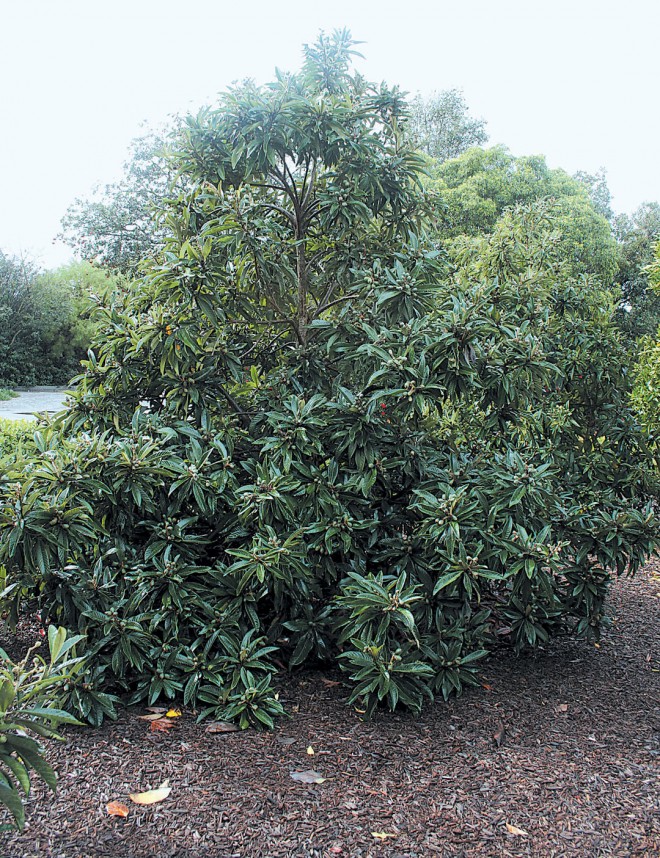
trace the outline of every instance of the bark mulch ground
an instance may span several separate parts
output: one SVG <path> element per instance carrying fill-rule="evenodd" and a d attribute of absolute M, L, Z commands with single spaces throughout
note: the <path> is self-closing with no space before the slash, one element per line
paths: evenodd
<path fill-rule="evenodd" d="M 67 742 L 48 744 L 48 757 L 60 775 L 56 799 L 36 785 L 27 808 L 28 825 L 22 834 L 0 834 L 0 855 L 6 858 L 225 858 L 316 856 L 426 858 L 430 856 L 558 856 L 660 856 L 659 774 L 660 770 L 660 562 L 654 561 L 635 580 L 622 580 L 613 587 L 610 604 L 614 622 L 598 646 L 570 638 L 559 639 L 532 658 L 501 654 L 486 663 L 482 687 L 468 691 L 463 698 L 431 707 L 419 718 L 381 714 L 366 724 L 346 704 L 347 693 L 338 678 L 308 673 L 291 679 L 281 691 L 290 718 L 279 723 L 276 732 L 210 734 L 186 711 L 173 730 L 153 733 L 134 709 L 99 729 L 69 729 Z M 168 777 L 173 790 L 166 801 L 145 808 L 130 804 L 126 794 L 159 786 Z M 328 780 L 321 784 L 297 783 L 290 773 L 313 768 Z M 131 805 L 128 818 L 107 816 L 106 803 L 115 799 Z"/>

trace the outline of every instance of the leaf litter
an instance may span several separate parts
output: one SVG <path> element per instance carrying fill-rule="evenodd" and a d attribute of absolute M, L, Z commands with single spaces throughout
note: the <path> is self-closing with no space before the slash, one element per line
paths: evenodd
<path fill-rule="evenodd" d="M 315 672 L 289 676 L 280 689 L 290 718 L 274 733 L 250 731 L 241 736 L 240 749 L 205 731 L 208 724 L 178 718 L 176 736 L 159 743 L 130 710 L 98 729 L 68 728 L 66 743 L 47 743 L 47 758 L 60 774 L 56 800 L 28 802 L 26 831 L 0 833 L 0 856 L 39 858 L 52 853 L 60 858 L 178 855 L 200 858 L 215 855 L 261 855 L 284 858 L 307 853 L 312 842 L 323 855 L 468 855 L 472 858 L 500 858 L 504 855 L 660 855 L 660 818 L 657 813 L 657 767 L 660 751 L 660 674 L 653 672 L 645 656 L 656 651 L 660 604 L 648 573 L 660 569 L 656 559 L 634 578 L 615 581 L 608 606 L 619 622 L 603 633 L 603 647 L 597 651 L 571 635 L 554 641 L 529 659 L 501 649 L 488 662 L 488 682 L 494 689 L 470 688 L 462 698 L 430 706 L 418 717 L 378 712 L 365 723 L 347 706 L 346 686 L 325 687 Z M 177 777 L 176 802 L 166 800 L 168 815 L 139 812 L 127 797 L 129 817 L 120 820 L 106 813 L 106 803 L 118 784 L 160 783 L 166 776 Z M 303 787 L 289 773 L 314 760 L 304 753 L 313 735 L 318 759 L 323 747 L 323 789 Z M 37 639 L 38 631 L 21 618 L 17 637 L 0 631 L 0 645 L 8 651 L 19 643 L 26 649 Z M 507 741 L 497 750 L 492 736 L 501 721 L 506 723 Z M 566 704 L 571 718 L 557 716 L 556 705 Z M 371 833 L 400 833 L 382 842 Z M 506 823 L 528 834 L 513 834 Z"/>

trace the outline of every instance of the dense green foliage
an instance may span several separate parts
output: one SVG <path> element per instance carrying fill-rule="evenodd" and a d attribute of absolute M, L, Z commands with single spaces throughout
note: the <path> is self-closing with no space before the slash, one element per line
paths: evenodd
<path fill-rule="evenodd" d="M 617 246 L 607 219 L 595 209 L 584 182 L 570 176 L 561 169 L 549 169 L 543 156 L 515 157 L 502 145 L 487 149 L 472 148 L 461 156 L 432 168 L 432 186 L 441 196 L 447 208 L 440 221 L 439 232 L 443 237 L 490 234 L 504 211 L 514 205 L 550 199 L 555 203 L 554 227 L 560 234 L 561 250 L 569 275 L 576 276 L 587 273 L 597 276 L 604 285 L 610 285 L 617 269 Z"/>
<path fill-rule="evenodd" d="M 660 296 L 648 287 L 646 269 L 652 259 L 654 246 L 660 237 L 660 206 L 656 203 L 644 204 L 632 215 L 614 216 L 605 173 L 601 170 L 592 175 L 582 171 L 571 177 L 562 170 L 550 170 L 542 156 L 514 158 L 503 146 L 488 149 L 472 149 L 455 159 L 429 167 L 433 178 L 431 185 L 441 196 L 447 207 L 439 222 L 438 232 L 441 239 L 453 238 L 490 234 L 504 211 L 511 206 L 541 200 L 554 201 L 553 228 L 561 235 L 556 253 L 563 258 L 568 272 L 574 276 L 587 273 L 597 276 L 603 285 L 614 285 L 619 291 L 615 319 L 633 355 L 636 351 L 635 341 L 642 335 L 654 334 L 660 322 Z"/>
<path fill-rule="evenodd" d="M 6 460 L 10 457 L 14 460 L 22 455 L 24 450 L 34 451 L 33 434 L 36 427 L 34 422 L 30 420 L 10 420 L 0 418 L 0 458 Z"/>
<path fill-rule="evenodd" d="M 89 296 L 105 294 L 115 282 L 105 273 L 86 263 L 74 263 L 50 272 L 42 272 L 30 261 L 6 256 L 0 251 L 0 386 L 28 386 L 34 384 L 65 384 L 80 368 L 80 359 L 85 356 L 92 332 L 88 316 Z"/>
<path fill-rule="evenodd" d="M 653 336 L 646 336 L 641 339 L 638 361 L 635 367 L 635 382 L 632 394 L 632 400 L 635 411 L 651 433 L 656 443 L 660 440 L 660 338 L 660 327 Z M 660 295 L 660 244 L 655 244 L 655 252 L 644 273 L 648 275 L 650 290 L 657 300 Z"/>
<path fill-rule="evenodd" d="M 442 208 L 420 189 L 421 158 L 401 135 L 405 105 L 398 91 L 369 84 L 350 72 L 351 39 L 341 32 L 306 49 L 304 69 L 264 87 L 243 83 L 187 124 L 177 159 L 189 191 L 169 207 L 163 255 L 129 291 L 99 313 L 99 332 L 68 413 L 37 437 L 38 454 L 0 477 L 0 557 L 20 593 L 38 594 L 44 614 L 86 636 L 93 670 L 86 688 L 126 692 L 132 701 L 178 698 L 206 713 L 266 727 L 282 709 L 272 687 L 277 665 L 340 663 L 367 713 L 381 702 L 418 711 L 425 700 L 462 691 L 495 640 L 509 640 L 516 649 L 538 645 L 565 628 L 598 634 L 610 575 L 636 570 L 656 544 L 655 479 L 642 432 L 628 409 L 625 364 L 613 320 L 614 302 L 597 278 L 574 277 L 577 261 L 560 252 L 563 211 L 538 201 L 493 215 L 491 234 L 453 243 L 449 260 L 433 237 Z M 85 717 L 101 718 L 98 704 L 87 696 Z"/>
<path fill-rule="evenodd" d="M 650 337 L 645 337 L 641 340 L 638 358 L 634 372 L 634 387 L 632 393 L 633 406 L 640 419 L 657 438 L 660 427 L 660 341 Z"/>
<path fill-rule="evenodd" d="M 9 811 L 17 827 L 22 830 L 26 821 L 20 790 L 28 797 L 31 787 L 31 770 L 55 792 L 57 780 L 55 772 L 42 755 L 42 750 L 36 740 L 27 735 L 26 731 L 48 738 L 63 738 L 55 732 L 58 724 L 79 724 L 78 720 L 59 707 L 64 687 L 71 677 L 83 669 L 83 659 L 75 654 L 75 646 L 82 641 L 81 636 L 68 637 L 65 629 L 50 626 L 48 630 L 50 657 L 48 662 L 30 650 L 22 661 L 14 663 L 4 651 L 0 650 L 0 801 Z"/>
<path fill-rule="evenodd" d="M 478 150 L 487 140 L 484 120 L 472 118 L 462 93 L 454 88 L 424 97 L 418 94 L 410 104 L 402 130 L 416 148 L 430 157 L 427 168 L 446 205 L 438 223 L 437 237 L 441 242 L 456 236 L 489 234 L 507 207 L 544 199 L 556 200 L 554 227 L 561 232 L 563 254 L 573 274 L 594 273 L 607 285 L 614 284 L 621 292 L 615 320 L 627 339 L 633 357 L 639 336 L 653 334 L 660 323 L 660 297 L 647 288 L 645 269 L 651 260 L 653 244 L 660 238 L 659 204 L 646 202 L 633 215 L 615 215 L 604 168 L 592 174 L 579 170 L 572 178 L 562 170 L 550 170 L 543 156 L 514 157 L 502 146 Z M 121 181 L 96 189 L 91 198 L 75 200 L 63 218 L 61 238 L 86 259 L 123 273 L 137 272 L 142 259 L 155 259 L 163 247 L 166 233 L 164 226 L 165 209 L 186 189 L 186 176 L 178 173 L 170 156 L 182 123 L 176 116 L 167 129 L 147 132 L 132 142 Z"/>
<path fill-rule="evenodd" d="M 633 341 L 642 336 L 655 336 L 660 324 L 660 290 L 649 285 L 649 272 L 652 268 L 654 257 L 654 249 L 660 238 L 660 204 L 656 203 L 643 204 L 632 216 L 621 215 L 614 220 L 614 231 L 619 245 L 619 266 L 615 279 L 621 289 L 621 304 L 617 314 L 617 322 L 626 335 Z"/>

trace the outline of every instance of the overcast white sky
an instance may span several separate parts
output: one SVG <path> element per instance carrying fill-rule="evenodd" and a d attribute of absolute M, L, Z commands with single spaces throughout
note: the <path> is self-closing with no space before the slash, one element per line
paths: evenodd
<path fill-rule="evenodd" d="M 658 168 L 660 4 L 657 0 L 334 0 L 318 4 L 312 0 L 61 0 L 0 0 L 0 250 L 36 255 L 45 266 L 56 266 L 71 257 L 68 249 L 52 244 L 64 211 L 76 196 L 87 196 L 93 185 L 116 179 L 130 143 L 144 121 L 157 125 L 170 114 L 196 109 L 233 81 L 251 76 L 261 83 L 271 79 L 274 68 L 298 69 L 302 43 L 313 41 L 320 30 L 347 26 L 363 42 L 358 68 L 367 77 L 424 93 L 456 87 L 462 89 L 473 114 L 487 120 L 490 143 L 505 143 L 516 155 L 545 153 L 551 166 L 569 171 L 607 169 L 616 211 L 632 211 L 645 201 L 660 200 L 660 172 Z"/>

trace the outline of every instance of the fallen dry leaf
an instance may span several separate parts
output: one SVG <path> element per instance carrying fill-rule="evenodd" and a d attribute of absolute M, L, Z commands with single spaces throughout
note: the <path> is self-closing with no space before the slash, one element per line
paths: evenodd
<path fill-rule="evenodd" d="M 212 734 L 221 733 L 237 732 L 241 729 L 236 725 L 230 722 L 224 721 L 216 721 L 208 724 L 204 731 Z"/>
<path fill-rule="evenodd" d="M 559 704 L 557 707 L 557 711 L 563 713 L 567 712 L 569 708 L 568 704 Z"/>
<path fill-rule="evenodd" d="M 296 739 L 291 737 L 278 737 L 277 739 L 278 743 L 282 745 L 287 746 L 294 744 L 296 741 Z"/>
<path fill-rule="evenodd" d="M 521 836 L 528 836 L 528 832 L 512 824 L 506 823 L 506 828 L 508 832 L 514 835 Z"/>
<path fill-rule="evenodd" d="M 110 801 L 106 806 L 107 813 L 112 816 L 127 817 L 129 813 L 129 808 L 124 804 L 118 801 Z"/>
<path fill-rule="evenodd" d="M 319 773 L 313 770 L 306 770 L 304 771 L 294 771 L 290 772 L 291 778 L 299 782 L 310 784 L 312 783 L 321 784 L 327 779 L 322 777 Z"/>
<path fill-rule="evenodd" d="M 501 636 L 506 636 L 511 634 L 513 630 L 512 627 L 507 627 L 503 626 L 503 627 L 498 628 L 495 633 L 496 635 Z"/>
<path fill-rule="evenodd" d="M 506 737 L 506 729 L 504 723 L 500 722 L 496 731 L 493 735 L 493 740 L 496 746 L 500 747 Z"/>
<path fill-rule="evenodd" d="M 135 793 L 129 794 L 129 798 L 135 803 L 141 805 L 150 805 L 162 801 L 168 797 L 171 791 L 167 780 L 157 789 L 148 791 L 141 793 Z"/>
<path fill-rule="evenodd" d="M 166 713 L 166 717 L 169 718 L 177 718 L 182 716 L 182 712 L 181 709 L 177 708 L 170 708 Z"/>
<path fill-rule="evenodd" d="M 313 748 L 311 745 L 307 747 L 306 751 L 307 755 L 308 755 L 312 756 L 315 753 Z"/>
<path fill-rule="evenodd" d="M 325 678 L 321 678 L 321 682 L 327 687 L 329 688 L 339 686 L 342 684 L 340 681 L 337 681 Z"/>
<path fill-rule="evenodd" d="M 176 726 L 174 722 L 166 719 L 167 718 L 160 718 L 150 722 L 150 730 L 154 732 L 161 731 L 165 731 L 172 728 Z"/>
<path fill-rule="evenodd" d="M 145 707 L 147 711 L 148 712 L 158 714 L 163 714 L 167 711 L 167 707 L 163 707 L 149 706 L 150 707 Z"/>
<path fill-rule="evenodd" d="M 160 713 L 155 713 L 144 715 L 137 716 L 139 720 L 151 721 L 155 721 L 160 719 L 164 716 L 162 712 Z"/>
<path fill-rule="evenodd" d="M 370 832 L 374 838 L 382 841 L 395 838 L 398 836 L 396 833 L 380 832 Z"/>

